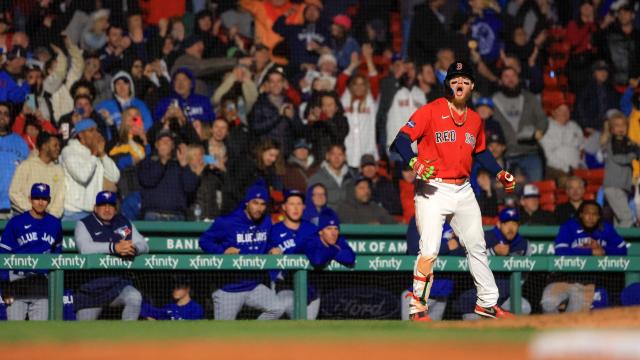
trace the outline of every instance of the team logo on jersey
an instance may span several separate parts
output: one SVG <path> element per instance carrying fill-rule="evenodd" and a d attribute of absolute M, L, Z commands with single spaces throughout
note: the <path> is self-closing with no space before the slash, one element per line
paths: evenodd
<path fill-rule="evenodd" d="M 415 126 L 415 122 L 413 120 L 409 120 L 406 124 L 406 126 L 410 128 L 414 128 Z"/>
<path fill-rule="evenodd" d="M 474 135 L 467 132 L 466 134 L 465 132 L 465 142 L 473 147 L 475 147 L 476 141 L 476 139 Z"/>
<path fill-rule="evenodd" d="M 454 130 L 447 130 L 449 131 L 435 132 L 435 139 L 437 144 L 441 143 L 450 142 L 455 142 L 456 140 L 456 131 Z"/>

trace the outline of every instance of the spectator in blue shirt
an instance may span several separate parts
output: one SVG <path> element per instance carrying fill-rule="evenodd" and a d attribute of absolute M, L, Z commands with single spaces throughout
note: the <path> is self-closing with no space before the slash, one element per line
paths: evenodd
<path fill-rule="evenodd" d="M 27 93 L 31 90 L 24 76 L 24 72 L 26 61 L 26 49 L 19 46 L 14 46 L 12 50 L 6 55 L 6 61 L 0 71 L 0 102 L 8 102 L 14 104 L 19 104 L 24 103 Z"/>
<path fill-rule="evenodd" d="M 590 200 L 584 200 L 578 209 L 576 218 L 572 218 L 562 225 L 555 240 L 555 256 L 604 256 L 617 255 L 622 256 L 627 255 L 627 245 L 611 224 L 602 221 L 602 209 L 597 202 Z M 542 309 L 546 313 L 556 313 L 561 311 L 570 312 L 588 311 L 591 307 L 595 291 L 595 280 L 586 275 L 561 273 L 563 274 L 552 274 L 551 282 L 544 289 L 541 302 Z"/>
<path fill-rule="evenodd" d="M 11 208 L 9 194 L 9 190 L 12 179 L 18 164 L 24 160 L 29 156 L 29 149 L 27 144 L 22 137 L 11 131 L 11 105 L 7 102 L 0 102 L 0 170 L 0 199 L 0 219 L 9 219 L 11 216 Z"/>

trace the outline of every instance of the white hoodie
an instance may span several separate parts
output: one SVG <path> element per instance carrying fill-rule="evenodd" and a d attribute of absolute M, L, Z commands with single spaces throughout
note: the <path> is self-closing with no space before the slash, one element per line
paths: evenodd
<path fill-rule="evenodd" d="M 350 93 L 347 89 L 342 96 L 341 100 L 349 126 L 349 132 L 345 138 L 345 142 L 347 162 L 350 167 L 358 168 L 360 165 L 361 156 L 365 154 L 372 154 L 377 161 L 379 158 L 376 143 L 376 115 L 378 107 L 378 102 L 373 97 L 370 91 L 366 96 L 362 111 L 359 111 L 361 104 L 361 100 L 356 100 L 352 102 L 352 98 Z"/>
<path fill-rule="evenodd" d="M 399 131 L 407 122 L 416 110 L 422 106 L 426 105 L 427 101 L 425 94 L 419 87 L 415 86 L 410 90 L 404 86 L 395 93 L 392 104 L 387 114 L 386 133 L 386 148 L 388 150 Z"/>
<path fill-rule="evenodd" d="M 120 173 L 114 161 L 106 155 L 101 158 L 92 155 L 89 149 L 83 145 L 76 139 L 71 139 L 61 152 L 60 162 L 64 170 L 65 178 L 65 191 L 64 208 L 65 212 L 93 211 L 96 194 L 104 189 L 104 180 L 105 178 L 114 183 L 118 182 Z"/>

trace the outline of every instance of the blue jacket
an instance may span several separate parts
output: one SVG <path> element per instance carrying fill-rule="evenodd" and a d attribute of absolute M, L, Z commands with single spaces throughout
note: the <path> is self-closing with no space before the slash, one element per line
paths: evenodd
<path fill-rule="evenodd" d="M 138 164 L 138 177 L 141 187 L 142 209 L 143 213 L 147 211 L 163 212 L 181 215 L 184 215 L 187 208 L 187 195 L 196 191 L 200 179 L 191 171 L 189 167 L 181 167 L 177 161 L 171 160 L 164 165 L 160 161 L 151 157 L 147 157 Z"/>
<path fill-rule="evenodd" d="M 329 34 L 326 28 L 319 22 L 315 24 L 286 24 L 286 16 L 279 17 L 273 25 L 273 30 L 284 38 L 289 50 L 290 65 L 294 67 L 298 72 L 300 64 L 307 63 L 316 64 L 319 56 L 316 52 L 307 50 L 307 42 L 314 41 L 322 46 L 329 38 Z"/>
<path fill-rule="evenodd" d="M 326 205 L 324 206 L 318 211 L 311 201 L 312 197 L 313 189 L 317 184 L 312 184 L 307 188 L 306 195 L 306 199 L 308 199 L 308 204 L 305 208 L 302 217 L 304 220 L 308 221 L 317 226 L 318 224 L 320 214 L 324 209 L 329 207 Z"/>
<path fill-rule="evenodd" d="M 25 141 L 18 135 L 14 133 L 10 133 L 4 136 L 0 136 L 0 169 L 3 169 L 0 172 L 0 209 L 9 209 L 11 208 L 9 196 L 9 190 L 14 173 L 19 163 L 24 160 L 29 156 L 29 149 Z"/>
<path fill-rule="evenodd" d="M 201 95 L 195 94 L 195 87 L 196 81 L 195 77 L 191 71 L 185 68 L 180 68 L 172 75 L 171 87 L 172 91 L 170 95 L 160 100 L 156 107 L 154 114 L 154 121 L 160 121 L 174 100 L 178 101 L 179 106 L 189 121 L 198 120 L 209 123 L 213 122 L 215 119 L 215 114 L 211 106 L 210 100 L 206 97 Z M 191 80 L 191 94 L 185 99 L 174 91 L 174 80 L 177 74 L 182 73 L 188 76 Z"/>
<path fill-rule="evenodd" d="M 230 247 L 234 247 L 239 249 L 241 255 L 252 254 L 266 254 L 268 249 L 268 235 L 272 227 L 272 223 L 270 217 L 265 215 L 263 219 L 256 223 L 249 218 L 242 207 L 225 216 L 218 217 L 210 227 L 201 236 L 199 240 L 199 244 L 201 248 L 205 253 L 214 254 L 223 254 L 226 249 Z M 254 274 L 249 274 L 245 271 L 240 271 L 231 282 L 223 286 L 223 290 L 229 292 L 237 292 L 250 291 L 260 284 L 261 277 Z"/>
<path fill-rule="evenodd" d="M 338 48 L 336 41 L 332 38 L 330 46 L 333 50 L 333 54 L 336 58 L 339 69 L 342 70 L 346 69 L 349 65 L 351 61 L 350 58 L 352 53 L 356 52 L 360 53 L 361 51 L 360 45 L 358 43 L 352 36 L 348 36 L 344 43 L 342 47 Z"/>
<path fill-rule="evenodd" d="M 586 232 L 578 220 L 572 218 L 562 225 L 555 240 L 555 255 L 564 256 L 588 256 L 592 255 L 592 249 L 582 246 L 590 239 L 595 240 L 598 244 L 604 248 L 606 255 L 627 255 L 627 245 L 623 239 L 609 223 L 602 222 L 600 226 L 591 232 Z"/>
<path fill-rule="evenodd" d="M 304 254 L 305 244 L 306 238 L 318 232 L 317 226 L 308 221 L 302 219 L 300 226 L 297 230 L 293 230 L 287 227 L 283 221 L 273 225 L 269 233 L 268 242 L 268 249 L 279 247 L 283 254 Z M 271 281 L 281 280 L 285 280 L 285 273 L 278 270 L 274 270 L 270 271 Z"/>
<path fill-rule="evenodd" d="M 61 220 L 49 214 L 45 214 L 44 219 L 37 219 L 33 217 L 29 210 L 10 219 L 5 228 L 0 239 L 0 254 L 32 254 L 61 253 L 62 249 L 62 240 L 63 236 Z M 0 271 L 0 280 L 9 280 L 9 271 Z M 25 275 L 25 271 L 13 271 L 14 274 Z M 41 271 L 34 271 L 28 273 L 48 273 L 42 269 Z"/>
<path fill-rule="evenodd" d="M 4 70 L 0 72 L 0 102 L 9 102 L 15 104 L 19 104 L 24 102 L 26 98 L 26 95 L 30 92 L 30 88 L 27 82 L 23 81 L 19 84 Z"/>
<path fill-rule="evenodd" d="M 315 233 L 306 239 L 305 253 L 313 267 L 321 269 L 326 267 L 333 260 L 345 266 L 350 267 L 355 264 L 356 255 L 343 236 L 340 235 L 335 245 L 329 246 L 325 245 L 320 239 L 319 233 Z"/>
<path fill-rule="evenodd" d="M 200 320 L 204 319 L 204 311 L 201 305 L 192 299 L 190 302 L 185 305 L 180 306 L 174 303 L 170 303 L 161 308 L 152 307 L 147 301 L 142 303 L 140 315 L 143 318 L 151 317 L 157 320 Z"/>
<path fill-rule="evenodd" d="M 509 256 L 522 256 L 527 255 L 528 251 L 528 241 L 524 238 L 518 233 L 514 239 L 510 241 L 507 240 L 496 226 L 492 229 L 487 231 L 484 233 L 487 250 L 489 255 L 495 255 L 494 247 L 499 244 L 506 244 L 510 246 L 509 251 Z"/>

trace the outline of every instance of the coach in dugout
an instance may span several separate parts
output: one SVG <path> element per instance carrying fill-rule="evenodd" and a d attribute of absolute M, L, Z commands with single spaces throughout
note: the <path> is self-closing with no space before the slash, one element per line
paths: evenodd
<path fill-rule="evenodd" d="M 51 199 L 49 185 L 42 183 L 35 183 L 31 188 L 30 200 L 32 209 L 12 218 L 7 224 L 0 240 L 0 254 L 34 254 L 61 253 L 62 229 L 61 221 L 46 211 Z M 2 283 L 2 294 L 6 308 L 8 320 L 26 320 L 44 320 L 48 319 L 48 294 L 47 270 L 22 271 L 16 270 L 8 271 L 0 271 L 0 282 L 8 281 L 8 284 Z"/>
<path fill-rule="evenodd" d="M 130 259 L 141 254 L 148 253 L 148 245 L 142 236 L 131 222 L 117 211 L 117 195 L 109 191 L 102 191 L 97 194 L 93 213 L 78 221 L 75 228 L 74 237 L 80 254 L 108 254 Z M 122 320 L 137 320 L 140 313 L 142 297 L 139 291 L 133 287 L 131 279 L 123 276 L 113 276 L 94 279 L 81 285 L 75 295 L 74 306 L 78 320 L 96 320 L 100 315 L 104 306 L 124 306 L 122 313 Z"/>
<path fill-rule="evenodd" d="M 214 254 L 266 254 L 268 249 L 268 235 L 272 226 L 272 221 L 266 210 L 270 199 L 269 192 L 264 181 L 260 179 L 248 189 L 244 200 L 236 210 L 228 215 L 217 218 L 208 230 L 201 235 L 199 245 L 205 253 Z M 274 292 L 263 283 L 267 281 L 267 271 L 257 272 L 241 271 L 227 276 L 228 281 L 222 288 L 215 291 L 212 295 L 214 306 L 214 319 L 219 320 L 234 320 L 244 305 L 262 311 L 257 320 L 275 320 L 281 317 L 286 309 Z M 282 253 L 277 247 L 270 253 L 277 254 Z"/>

